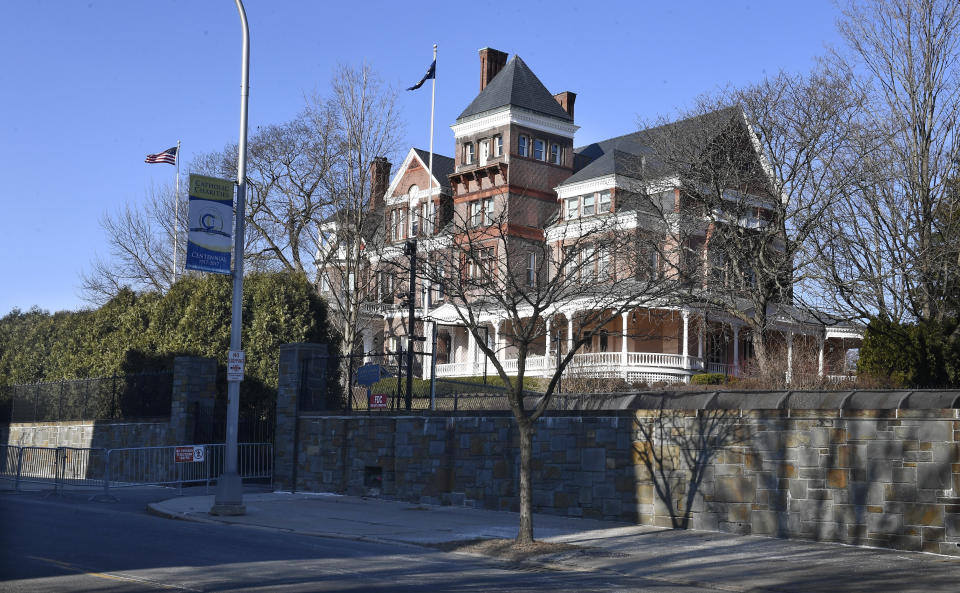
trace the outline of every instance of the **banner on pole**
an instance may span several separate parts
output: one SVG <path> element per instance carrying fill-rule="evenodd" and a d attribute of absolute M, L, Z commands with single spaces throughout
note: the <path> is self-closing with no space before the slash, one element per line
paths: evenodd
<path fill-rule="evenodd" d="M 232 245 L 232 234 L 234 185 L 233 181 L 192 174 L 189 180 L 189 230 L 185 268 L 195 270 L 229 275 Z"/>

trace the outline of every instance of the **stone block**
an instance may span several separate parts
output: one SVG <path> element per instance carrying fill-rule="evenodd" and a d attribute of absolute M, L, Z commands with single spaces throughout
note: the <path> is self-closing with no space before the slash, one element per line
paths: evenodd
<path fill-rule="evenodd" d="M 846 421 L 846 427 L 849 440 L 872 440 L 877 438 L 877 421 L 870 419 L 857 419 Z"/>
<path fill-rule="evenodd" d="M 932 462 L 930 463 L 922 462 L 917 464 L 917 487 L 923 489 L 950 489 L 952 485 L 951 482 L 952 475 L 950 465 L 941 463 Z"/>
<path fill-rule="evenodd" d="M 904 456 L 904 449 L 902 441 L 875 441 L 867 444 L 866 458 L 871 461 L 880 460 L 888 461 Z"/>
<path fill-rule="evenodd" d="M 581 468 L 585 471 L 602 472 L 606 470 L 606 450 L 602 448 L 585 448 L 580 451 Z"/>
<path fill-rule="evenodd" d="M 939 420 L 937 421 L 923 421 L 919 423 L 919 435 L 918 437 L 920 441 L 941 442 L 953 441 L 953 422 L 948 420 Z"/>
<path fill-rule="evenodd" d="M 714 496 L 717 501 L 725 502 L 744 503 L 752 503 L 756 501 L 756 478 L 752 476 L 733 476 L 729 477 L 718 477 L 715 481 L 715 491 Z"/>
<path fill-rule="evenodd" d="M 807 483 L 803 480 L 791 480 L 789 484 L 789 492 L 792 499 L 797 500 L 802 500 L 807 498 Z"/>
<path fill-rule="evenodd" d="M 847 487 L 848 479 L 848 471 L 843 469 L 832 469 L 827 471 L 826 484 L 828 488 L 843 489 Z"/>
<path fill-rule="evenodd" d="M 753 510 L 750 515 L 751 529 L 751 533 L 760 535 L 775 536 L 782 536 L 787 533 L 787 514 L 773 511 Z"/>
<path fill-rule="evenodd" d="M 904 508 L 903 519 L 905 525 L 930 526 L 938 527 L 944 525 L 944 511 L 942 505 L 930 504 L 909 504 Z"/>
<path fill-rule="evenodd" d="M 913 468 L 907 467 L 909 468 L 893 468 L 893 481 L 899 483 L 916 483 L 917 479 L 917 468 L 913 467 Z"/>
<path fill-rule="evenodd" d="M 900 514 L 880 513 L 868 513 L 866 516 L 867 533 L 872 535 L 879 534 L 893 534 L 902 530 L 903 524 L 902 516 Z"/>
<path fill-rule="evenodd" d="M 946 536 L 952 538 L 960 538 L 960 513 L 946 513 L 944 517 L 944 524 L 946 532 Z"/>

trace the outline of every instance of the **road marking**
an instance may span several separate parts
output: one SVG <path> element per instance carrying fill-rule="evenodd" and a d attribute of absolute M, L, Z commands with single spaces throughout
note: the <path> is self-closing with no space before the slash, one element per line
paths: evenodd
<path fill-rule="evenodd" d="M 36 556 L 27 556 L 27 558 L 51 564 L 60 568 L 82 574 L 107 580 L 112 580 L 149 585 L 158 588 L 201 593 L 200 589 L 194 589 L 180 585 L 171 585 L 148 579 L 119 574 L 95 572 L 87 570 L 79 566 L 69 563 L 48 558 Z"/>

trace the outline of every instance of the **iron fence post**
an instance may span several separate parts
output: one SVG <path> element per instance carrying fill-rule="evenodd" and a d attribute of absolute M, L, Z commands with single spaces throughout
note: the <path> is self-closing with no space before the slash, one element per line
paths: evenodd
<path fill-rule="evenodd" d="M 104 496 L 105 498 L 109 497 L 110 471 L 110 458 L 112 450 L 110 449 L 105 449 L 104 470 Z"/>
<path fill-rule="evenodd" d="M 19 486 L 21 477 L 23 456 L 23 446 L 17 446 L 18 451 L 17 464 L 16 478 L 15 483 L 15 491 L 19 491 Z"/>
<path fill-rule="evenodd" d="M 55 478 L 55 493 L 59 495 L 61 492 L 63 475 L 65 471 L 65 456 L 63 447 L 57 447 L 55 455 L 55 466 L 54 470 Z"/>

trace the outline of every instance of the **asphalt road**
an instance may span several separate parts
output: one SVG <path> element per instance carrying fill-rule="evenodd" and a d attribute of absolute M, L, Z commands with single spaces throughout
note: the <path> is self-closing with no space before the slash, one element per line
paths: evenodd
<path fill-rule="evenodd" d="M 46 496 L 37 492 L 26 493 L 0 492 L 0 591 L 24 592 L 103 591 L 111 593 L 162 590 L 185 591 L 267 591 L 434 592 L 443 591 L 476 592 L 486 591 L 613 592 L 690 593 L 707 589 L 601 572 L 554 571 L 513 566 L 496 560 L 448 553 L 414 546 L 382 544 L 307 536 L 242 526 L 196 523 L 159 518 L 145 513 L 145 503 L 170 498 L 171 490 L 145 488 L 120 492 L 120 502 L 92 502 L 84 495 Z"/>

